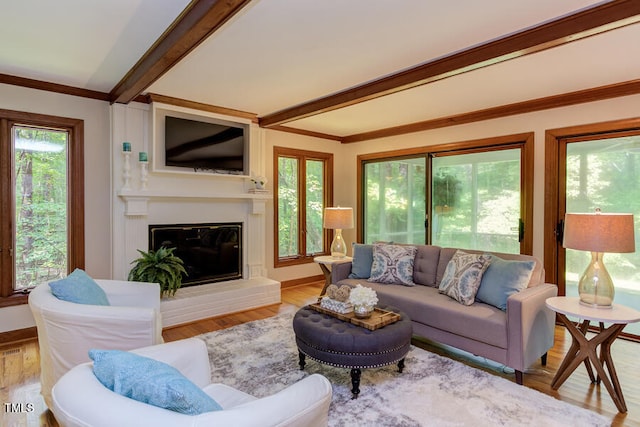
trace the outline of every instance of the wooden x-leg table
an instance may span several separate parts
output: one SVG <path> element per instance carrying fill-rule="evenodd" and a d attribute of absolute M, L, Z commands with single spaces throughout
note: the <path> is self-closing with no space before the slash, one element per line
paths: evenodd
<path fill-rule="evenodd" d="M 609 309 L 603 308 L 594 308 L 582 305 L 577 297 L 554 297 L 546 300 L 546 305 L 557 313 L 559 319 L 566 327 L 572 337 L 572 344 L 561 364 L 551 384 L 553 389 L 557 390 L 575 370 L 580 364 L 584 363 L 592 383 L 604 384 L 619 411 L 623 413 L 627 411 L 626 405 L 610 352 L 611 346 L 627 324 L 640 321 L 640 312 L 618 304 Z M 600 330 L 591 339 L 587 339 L 586 334 L 591 321 L 599 322 Z M 567 316 L 577 317 L 583 321 L 577 324 L 569 320 Z M 593 372 L 592 367 L 596 370 L 597 378 Z M 601 349 L 598 356 L 598 345 Z M 605 323 L 611 325 L 605 328 Z"/>
<path fill-rule="evenodd" d="M 348 262 L 352 262 L 353 258 L 344 256 L 340 258 L 331 256 L 319 256 L 314 258 L 314 262 L 319 264 L 325 278 L 325 283 L 321 291 L 320 296 L 324 295 L 328 286 L 331 284 L 332 280 L 330 267 L 336 264 Z"/>

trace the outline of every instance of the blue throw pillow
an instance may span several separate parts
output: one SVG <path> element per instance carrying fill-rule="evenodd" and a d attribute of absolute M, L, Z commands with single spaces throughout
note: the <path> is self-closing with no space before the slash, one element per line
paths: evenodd
<path fill-rule="evenodd" d="M 196 415 L 207 412 L 223 409 L 218 403 L 173 367 L 165 363 L 132 353 L 118 350 L 98 350 L 94 349 L 89 351 L 89 357 L 94 361 L 93 366 L 94 374 L 103 385 L 116 393 L 135 400 L 188 415 Z"/>
<path fill-rule="evenodd" d="M 104 291 L 87 273 L 80 269 L 76 269 L 64 279 L 48 283 L 54 296 L 61 300 L 75 303 L 93 305 L 101 305 L 106 306 L 110 305 L 107 297 Z"/>
<path fill-rule="evenodd" d="M 507 298 L 527 287 L 535 266 L 535 261 L 527 261 L 505 260 L 495 256 L 491 256 L 491 262 L 488 268 L 483 275 L 479 289 L 476 295 L 477 300 L 494 306 L 506 312 Z"/>
<path fill-rule="evenodd" d="M 367 244 L 363 244 L 353 243 L 352 248 L 353 257 L 351 271 L 348 277 L 352 279 L 366 279 L 370 277 L 373 260 L 373 245 Z"/>

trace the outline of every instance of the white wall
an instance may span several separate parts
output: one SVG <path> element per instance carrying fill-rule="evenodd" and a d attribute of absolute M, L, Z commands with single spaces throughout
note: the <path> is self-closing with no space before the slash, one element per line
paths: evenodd
<path fill-rule="evenodd" d="M 263 130 L 247 119 L 242 119 L 161 104 L 146 105 L 133 103 L 128 105 L 112 105 L 112 160 L 114 173 L 112 185 L 113 189 L 113 238 L 112 243 L 113 257 L 112 274 L 113 278 L 126 280 L 133 260 L 139 257 L 137 250 L 148 250 L 148 225 L 153 224 L 172 224 L 230 222 L 243 222 L 243 275 L 245 279 L 264 276 L 266 272 L 264 250 L 266 246 L 264 239 L 266 225 L 264 212 L 267 203 L 263 195 L 251 195 L 248 190 L 253 187 L 248 176 L 217 174 L 187 170 L 169 171 L 164 165 L 164 121 L 157 119 L 169 112 L 196 120 L 214 118 L 247 125 L 250 133 L 249 160 L 248 168 L 254 175 L 264 175 L 262 149 Z M 122 145 L 125 140 L 131 143 L 130 163 L 131 177 L 129 188 L 123 188 L 123 175 L 124 165 Z M 142 151 L 149 155 L 147 188 L 141 186 L 141 170 L 137 153 Z M 125 200 L 135 199 L 138 214 L 127 212 Z"/>
<path fill-rule="evenodd" d="M 0 108 L 10 110 L 58 116 L 84 120 L 85 182 L 85 268 L 90 275 L 100 278 L 109 278 L 111 269 L 110 185 L 111 179 L 110 148 L 110 107 L 108 102 L 100 101 L 9 85 L 0 84 Z M 0 332 L 35 326 L 27 305 L 0 309 Z"/>

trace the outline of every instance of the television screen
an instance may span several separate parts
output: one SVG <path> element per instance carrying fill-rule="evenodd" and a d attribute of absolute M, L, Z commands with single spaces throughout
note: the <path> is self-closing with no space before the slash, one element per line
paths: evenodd
<path fill-rule="evenodd" d="M 221 173 L 244 174 L 244 160 L 246 127 L 241 124 L 233 124 L 226 122 L 212 123 L 174 117 L 165 116 L 165 165 Z"/>

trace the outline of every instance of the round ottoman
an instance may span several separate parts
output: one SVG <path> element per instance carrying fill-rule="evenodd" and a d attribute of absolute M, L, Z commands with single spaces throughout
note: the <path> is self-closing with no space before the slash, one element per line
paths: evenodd
<path fill-rule="evenodd" d="M 401 318 L 396 322 L 375 330 L 370 330 L 339 319 L 330 315 L 318 312 L 307 306 L 300 309 L 295 315 L 293 321 L 293 327 L 299 352 L 299 359 L 300 369 L 304 369 L 306 356 L 319 362 L 332 366 L 351 369 L 352 389 L 353 398 L 358 398 L 361 369 L 379 367 L 397 363 L 400 373 L 404 367 L 404 359 L 409 350 L 412 336 L 412 324 L 408 316 L 398 310 L 391 307 L 383 308 L 400 314 Z"/>

